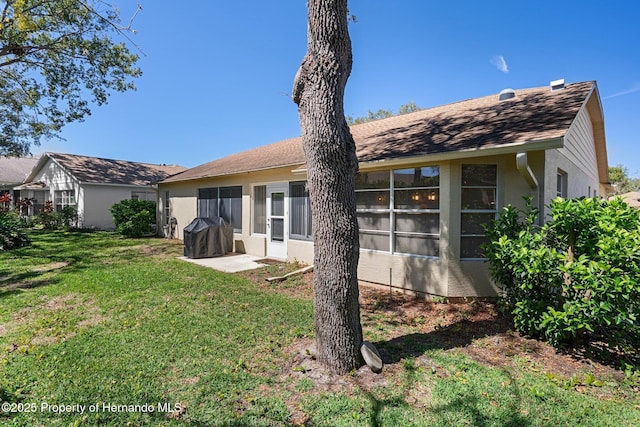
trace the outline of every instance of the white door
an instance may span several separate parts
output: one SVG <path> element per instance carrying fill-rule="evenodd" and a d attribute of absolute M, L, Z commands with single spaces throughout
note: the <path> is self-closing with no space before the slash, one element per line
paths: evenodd
<path fill-rule="evenodd" d="M 288 190 L 288 186 L 285 184 L 267 185 L 267 256 L 272 258 L 283 259 L 287 259 L 288 221 L 287 208 Z"/>

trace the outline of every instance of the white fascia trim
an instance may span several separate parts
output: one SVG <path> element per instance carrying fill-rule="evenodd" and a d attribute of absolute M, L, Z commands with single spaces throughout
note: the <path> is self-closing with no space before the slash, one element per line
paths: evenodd
<path fill-rule="evenodd" d="M 510 144 L 505 144 L 494 147 L 469 149 L 443 153 L 438 153 L 413 157 L 396 158 L 387 160 L 379 160 L 367 162 L 362 162 L 359 164 L 361 169 L 371 169 L 383 166 L 391 166 L 422 163 L 430 163 L 448 160 L 456 160 L 468 158 L 515 153 L 520 152 L 543 150 L 560 148 L 564 146 L 564 137 L 545 140 L 518 142 Z"/>
<path fill-rule="evenodd" d="M 151 184 L 145 185 L 123 184 L 102 183 L 86 182 L 80 182 L 80 185 L 100 186 L 105 187 L 103 186 L 110 187 L 120 187 L 136 189 L 150 189 L 157 190 L 157 185 Z"/>

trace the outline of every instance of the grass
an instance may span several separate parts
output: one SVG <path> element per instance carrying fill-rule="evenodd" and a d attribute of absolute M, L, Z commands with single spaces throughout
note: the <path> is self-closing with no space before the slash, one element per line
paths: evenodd
<path fill-rule="evenodd" d="M 640 425 L 640 404 L 635 377 L 626 382 L 588 377 L 568 378 L 552 375 L 516 356 L 511 369 L 481 364 L 452 349 L 425 346 L 388 366 L 375 381 L 359 375 L 336 380 L 349 384 L 342 387 L 327 384 L 296 366 L 283 376 L 296 345 L 313 337 L 312 301 L 308 297 L 280 292 L 239 275 L 225 274 L 177 260 L 183 247 L 163 239 L 125 239 L 109 233 L 36 232 L 33 246 L 0 253 L 0 401 L 9 404 L 8 411 L 0 411 L 0 425 L 129 425 L 274 426 L 300 424 L 319 426 L 444 426 L 457 425 L 484 426 L 627 426 Z M 365 321 L 365 335 L 379 342 L 390 339 L 394 328 Z M 280 289 L 300 285 L 284 282 Z"/>

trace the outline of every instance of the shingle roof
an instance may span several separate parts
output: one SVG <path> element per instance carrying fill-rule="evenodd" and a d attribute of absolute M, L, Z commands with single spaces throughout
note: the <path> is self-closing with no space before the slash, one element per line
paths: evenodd
<path fill-rule="evenodd" d="M 366 162 L 497 147 L 509 144 L 533 142 L 557 139 L 564 136 L 581 108 L 596 85 L 592 81 L 565 85 L 564 89 L 551 91 L 549 86 L 515 91 L 515 97 L 504 101 L 499 100 L 498 94 L 472 99 L 352 126 L 351 131 L 356 144 L 357 155 L 360 162 Z M 185 171 L 163 181 L 174 182 L 294 165 L 302 165 L 304 161 L 301 138 L 297 137 L 221 158 Z"/>
<path fill-rule="evenodd" d="M 0 184 L 13 184 L 22 183 L 39 160 L 36 158 L 24 158 L 0 157 Z"/>
<path fill-rule="evenodd" d="M 148 185 L 162 180 L 174 174 L 184 171 L 185 167 L 174 165 L 161 165 L 92 157 L 58 153 L 47 153 L 44 155 L 53 159 L 82 183 L 129 185 Z"/>
<path fill-rule="evenodd" d="M 637 208 L 640 208 L 640 192 L 629 192 L 618 196 L 620 197 L 630 206 Z"/>
<path fill-rule="evenodd" d="M 234 173 L 238 173 L 287 166 L 299 165 L 304 162 L 304 157 L 300 138 L 293 138 L 228 156 L 208 163 L 197 166 L 164 180 L 163 182 L 171 182 L 195 179 L 212 176 L 216 176 Z"/>

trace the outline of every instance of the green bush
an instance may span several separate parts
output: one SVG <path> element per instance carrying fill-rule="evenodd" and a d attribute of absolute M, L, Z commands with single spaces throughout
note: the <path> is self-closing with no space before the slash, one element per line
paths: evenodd
<path fill-rule="evenodd" d="M 56 212 L 52 201 L 46 201 L 44 206 L 37 216 L 36 222 L 42 224 L 45 230 L 53 230 L 68 229 L 76 226 L 77 224 L 78 216 L 76 207 L 72 206 L 66 206 L 61 211 Z"/>
<path fill-rule="evenodd" d="M 0 251 L 23 246 L 30 244 L 30 240 L 23 230 L 21 224 L 20 217 L 14 210 L 0 209 Z"/>
<path fill-rule="evenodd" d="M 153 226 L 156 221 L 156 203 L 152 201 L 134 200 L 123 200 L 113 205 L 110 210 L 113 216 L 116 227 L 116 231 L 128 237 L 140 237 L 154 232 Z"/>
<path fill-rule="evenodd" d="M 620 199 L 610 201 L 591 198 L 568 200 L 557 198 L 551 204 L 551 220 L 541 227 L 535 225 L 536 211 L 529 206 L 525 211 L 510 206 L 505 208 L 495 223 L 486 230 L 491 242 L 485 249 L 493 277 L 502 287 L 500 301 L 505 310 L 513 315 L 515 327 L 520 331 L 533 336 L 542 337 L 558 347 L 593 341 L 605 342 L 612 351 L 637 355 L 640 336 L 640 211 L 630 207 Z"/>

